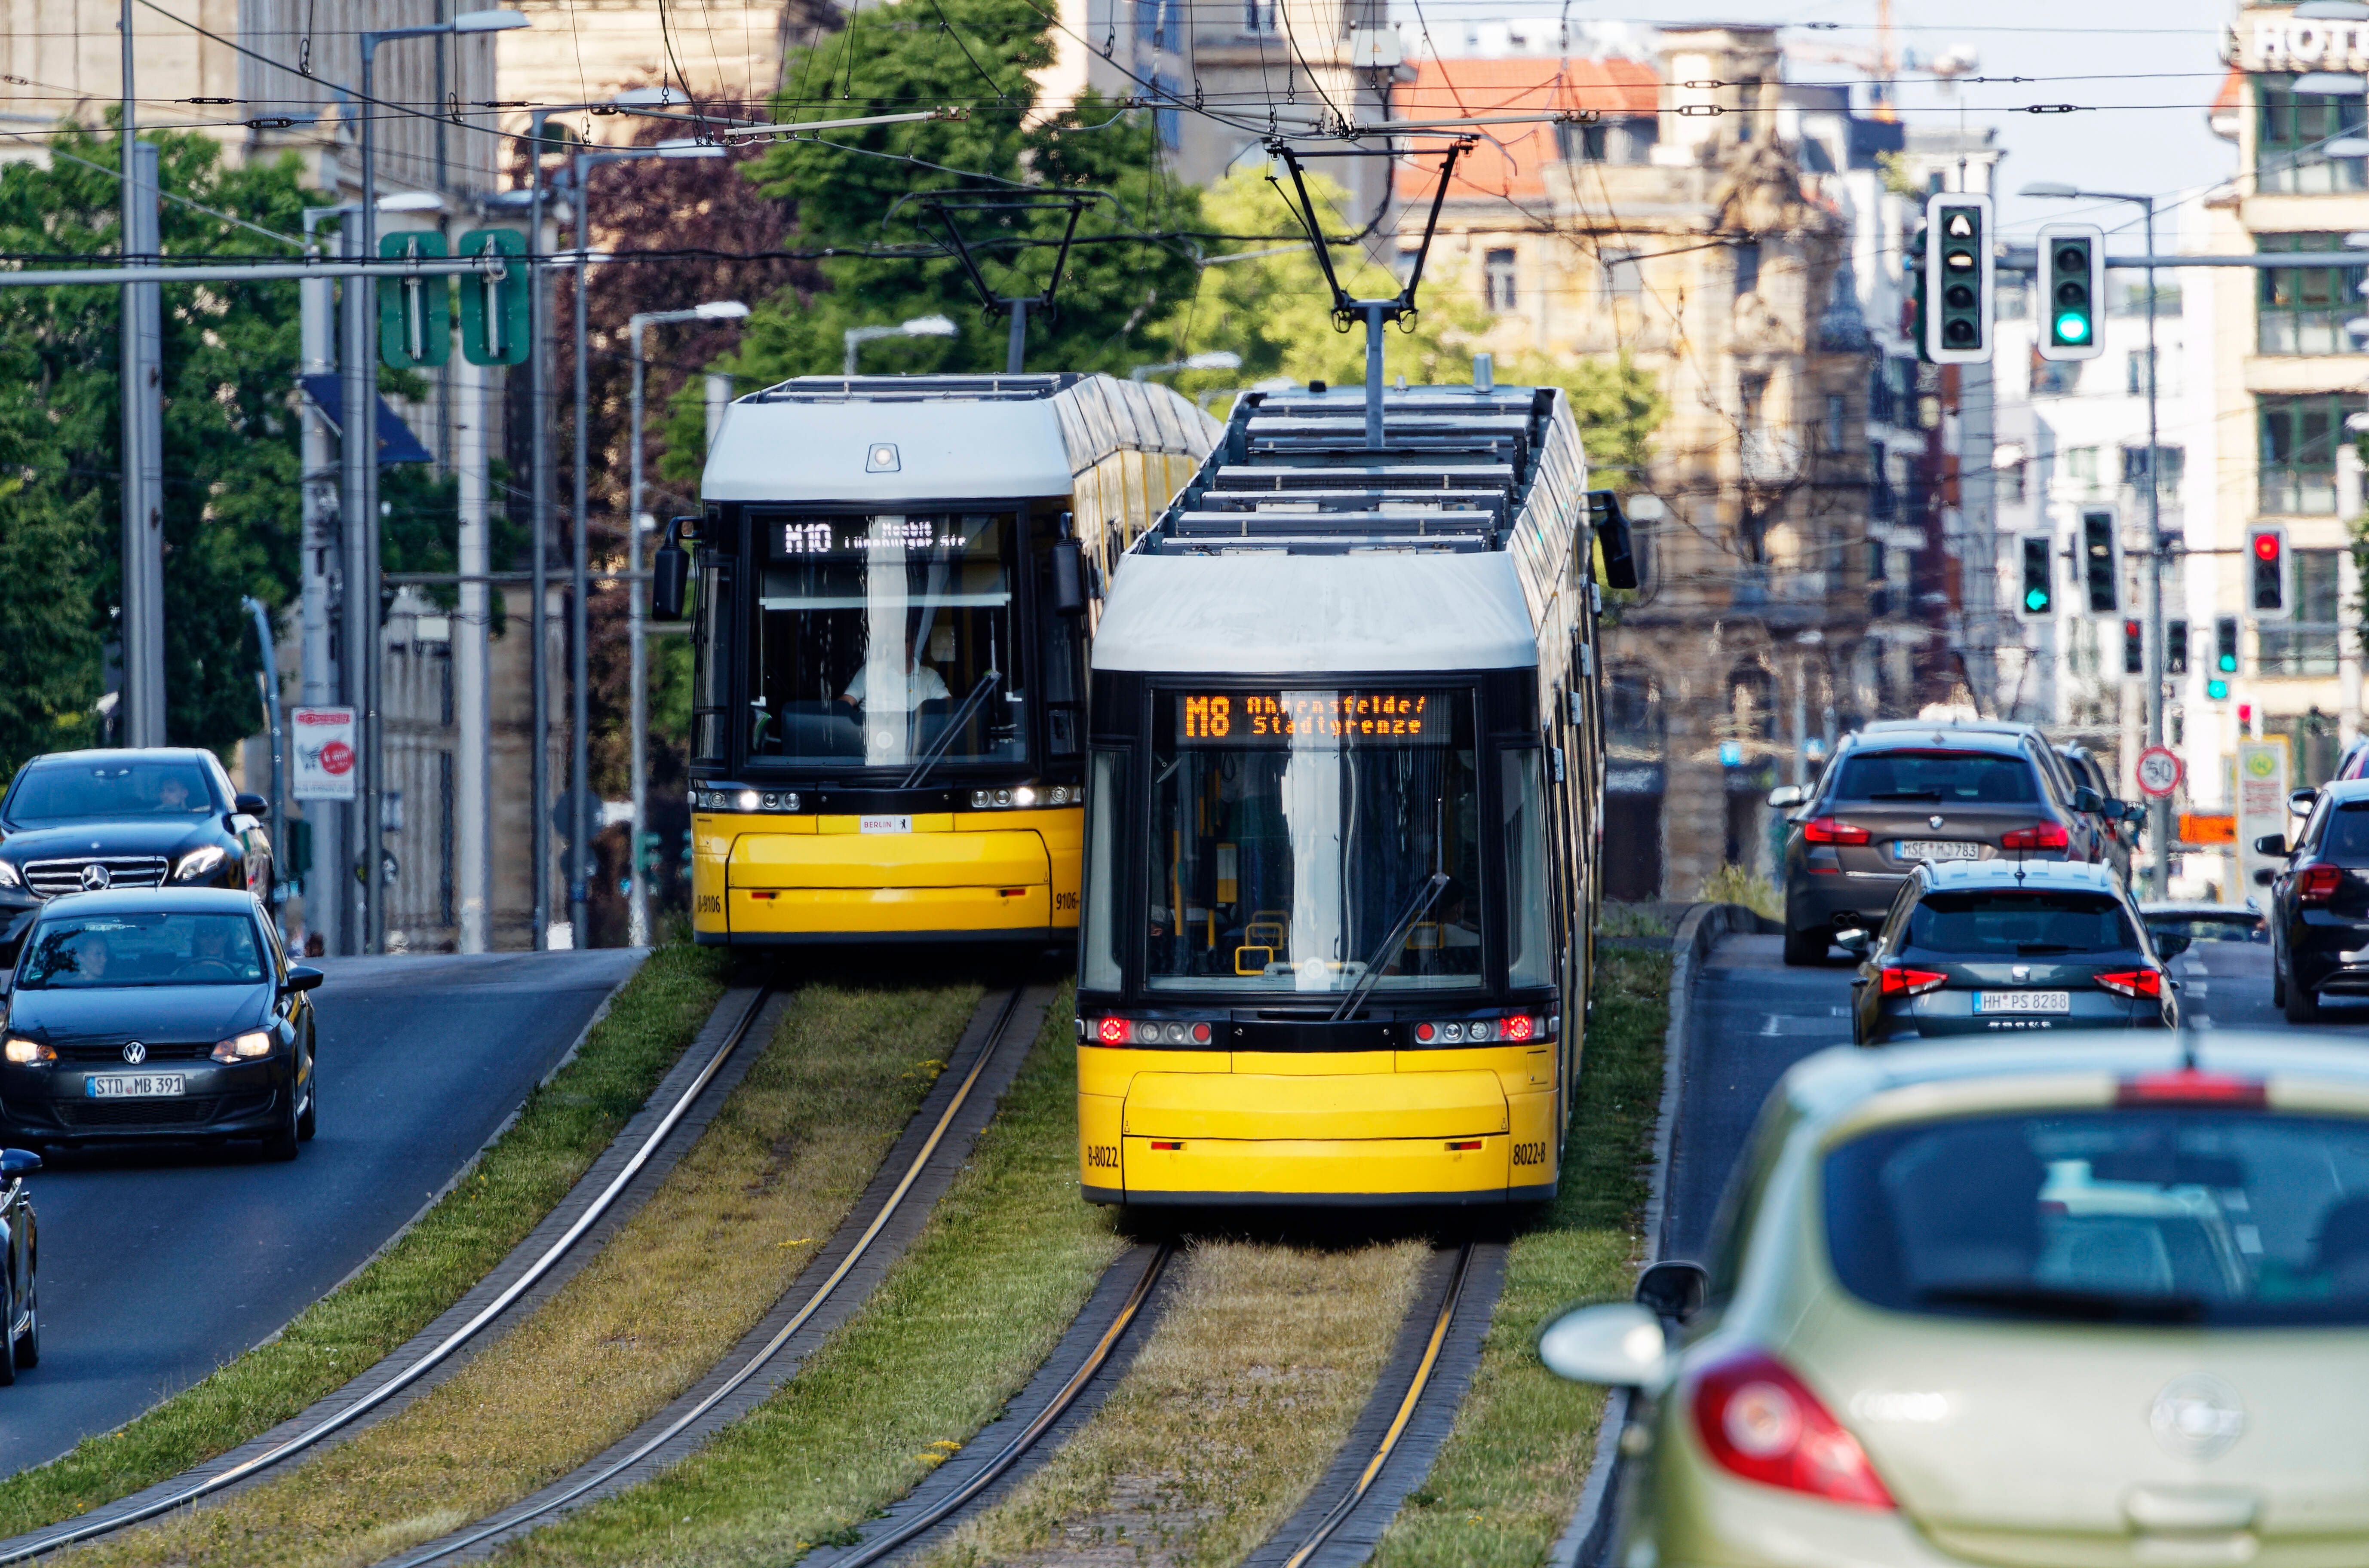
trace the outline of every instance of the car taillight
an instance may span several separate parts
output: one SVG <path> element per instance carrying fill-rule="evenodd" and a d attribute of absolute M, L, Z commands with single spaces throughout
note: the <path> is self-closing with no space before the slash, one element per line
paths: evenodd
<path fill-rule="evenodd" d="M 2009 850 L 2034 851 L 2039 850 L 2063 850 L 2068 847 L 2069 836 L 2066 828 L 2051 820 L 2004 833 L 2000 841 L 2002 848 Z"/>
<path fill-rule="evenodd" d="M 1802 826 L 1804 841 L 1815 844 L 1840 844 L 1863 845 L 1871 841 L 1868 829 L 1846 823 L 1829 817 L 1807 819 Z"/>
<path fill-rule="evenodd" d="M 2331 898 L 2343 880 L 2344 872 L 2337 866 L 2321 864 L 2306 867 L 2297 878 L 2297 896 L 2300 901 L 2309 903 L 2326 902 Z"/>
<path fill-rule="evenodd" d="M 2262 1080 L 2187 1067 L 2139 1075 L 2123 1081 L 2118 1087 L 2117 1104 L 2123 1105 L 2186 1104 L 2206 1104 L 2255 1107 L 2267 1106 L 2267 1085 Z"/>
<path fill-rule="evenodd" d="M 1906 967 L 1888 967 L 1880 970 L 1880 993 L 1883 995 L 1917 995 L 1936 990 L 1947 982 L 1947 973 Z"/>
<path fill-rule="evenodd" d="M 1711 1366 L 1699 1376 L 1693 1394 L 1693 1409 L 1700 1438 L 1713 1459 L 1724 1469 L 1745 1479 L 1865 1508 L 1892 1510 L 1896 1505 L 1853 1436 L 1837 1422 L 1818 1399 L 1783 1364 L 1764 1353 L 1747 1352 Z"/>
<path fill-rule="evenodd" d="M 2097 984 L 2108 990 L 2128 997 L 2158 998 L 2162 993 L 2163 975 L 2153 967 L 2134 970 L 2098 974 L 2094 978 Z"/>

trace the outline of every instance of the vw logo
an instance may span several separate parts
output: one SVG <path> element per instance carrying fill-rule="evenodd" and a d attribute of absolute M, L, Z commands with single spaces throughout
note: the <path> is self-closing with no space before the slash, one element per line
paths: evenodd
<path fill-rule="evenodd" d="M 2246 1427 L 2246 1414 L 2239 1393 L 2221 1378 L 2201 1373 L 2183 1376 L 2166 1386 L 2153 1403 L 2148 1421 L 2158 1444 L 2175 1456 L 2207 1460 L 2219 1457 L 2238 1440 Z"/>
<path fill-rule="evenodd" d="M 79 881 L 82 889 L 87 891 L 106 890 L 111 886 L 111 875 L 104 864 L 93 862 L 86 864 L 80 873 Z"/>
<path fill-rule="evenodd" d="M 1928 816 L 1928 827 L 1935 830 L 1939 830 L 1943 826 L 1945 818 L 1942 815 L 1936 814 Z"/>
<path fill-rule="evenodd" d="M 144 1043 L 135 1040 L 127 1043 L 122 1048 L 121 1054 L 124 1060 L 129 1064 L 137 1065 L 144 1062 L 147 1055 L 147 1048 Z"/>

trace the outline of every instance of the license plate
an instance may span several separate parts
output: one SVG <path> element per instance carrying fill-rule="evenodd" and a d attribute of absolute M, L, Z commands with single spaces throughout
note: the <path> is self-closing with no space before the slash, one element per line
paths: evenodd
<path fill-rule="evenodd" d="M 864 816 L 859 818 L 859 831 L 865 834 L 884 833 L 903 834 L 912 832 L 911 817 L 903 815 L 890 816 Z"/>
<path fill-rule="evenodd" d="M 185 1094 L 185 1075 L 177 1073 L 94 1075 L 86 1079 L 87 1097 L 115 1099 L 176 1097 Z"/>
<path fill-rule="evenodd" d="M 1986 1013 L 2067 1013 L 2070 1010 L 2069 990 L 2040 991 L 1978 992 L 1976 1012 Z"/>
<path fill-rule="evenodd" d="M 1897 841 L 1894 845 L 1894 856 L 1896 860 L 1933 862 L 1977 860 L 1981 858 L 1981 846 L 1975 842 L 1950 841 Z"/>

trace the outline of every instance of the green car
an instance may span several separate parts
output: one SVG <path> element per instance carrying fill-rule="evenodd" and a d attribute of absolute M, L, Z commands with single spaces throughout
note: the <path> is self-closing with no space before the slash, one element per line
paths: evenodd
<path fill-rule="evenodd" d="M 1551 1322 L 1539 1342 L 1544 1362 L 1562 1377 L 1634 1389 L 1611 1568 L 1994 1564 L 2015 1568 L 2192 1568 L 2369 1562 L 2369 1048 L 2217 1032 L 2202 1045 L 2095 1035 L 1820 1053 L 1795 1066 L 1773 1094 L 1733 1178 L 1706 1265 L 1665 1262 L 1641 1277 L 1638 1302 L 1582 1307 Z"/>

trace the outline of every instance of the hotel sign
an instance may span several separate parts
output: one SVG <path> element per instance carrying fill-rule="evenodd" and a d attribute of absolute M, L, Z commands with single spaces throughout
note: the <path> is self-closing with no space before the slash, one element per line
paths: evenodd
<path fill-rule="evenodd" d="M 2232 24 L 2225 43 L 2224 55 L 2228 63 L 2247 72 L 2369 71 L 2369 23 L 2295 18 L 2292 13 L 2272 13 L 2241 19 Z"/>

